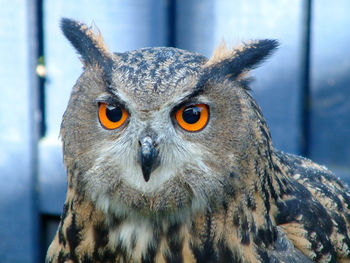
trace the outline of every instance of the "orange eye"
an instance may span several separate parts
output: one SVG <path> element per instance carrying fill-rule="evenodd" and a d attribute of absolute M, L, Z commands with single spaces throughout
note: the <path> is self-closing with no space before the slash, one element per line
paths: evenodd
<path fill-rule="evenodd" d="M 203 129 L 206 125 L 208 121 L 209 117 L 209 109 L 207 105 L 203 104 L 196 104 L 194 105 L 188 106 L 180 108 L 176 113 L 175 117 L 179 125 L 184 129 L 191 132 L 195 132 L 200 130 Z"/>
<path fill-rule="evenodd" d="M 104 128 L 105 128 L 110 130 L 118 128 L 124 123 L 128 116 L 128 114 L 125 109 L 120 107 L 121 106 L 115 106 L 109 105 L 105 103 L 100 103 L 99 106 L 98 114 L 100 122 Z"/>

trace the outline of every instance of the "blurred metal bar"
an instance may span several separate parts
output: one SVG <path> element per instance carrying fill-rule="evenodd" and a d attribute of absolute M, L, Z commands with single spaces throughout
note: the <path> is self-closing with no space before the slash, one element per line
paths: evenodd
<path fill-rule="evenodd" d="M 29 0 L 27 3 L 27 19 L 28 41 L 28 67 L 29 87 L 29 116 L 30 128 L 29 132 L 30 140 L 30 176 L 31 178 L 29 187 L 31 192 L 31 223 L 29 226 L 32 233 L 31 237 L 32 241 L 31 243 L 32 249 L 32 261 L 36 262 L 40 261 L 41 254 L 40 239 L 40 223 L 39 202 L 38 161 L 38 145 L 43 121 L 42 116 L 42 109 L 40 103 L 40 88 L 41 83 L 39 77 L 36 73 L 36 67 L 37 67 L 40 48 L 40 41 L 38 41 L 39 34 L 38 21 L 38 14 L 41 8 L 37 5 L 42 1 L 34 0 Z"/>
<path fill-rule="evenodd" d="M 310 87 L 310 64 L 311 40 L 312 6 L 312 0 L 303 0 L 302 29 L 301 59 L 300 70 L 300 83 L 301 91 L 300 95 L 301 103 L 301 117 L 300 115 L 301 126 L 300 147 L 302 155 L 307 157 L 309 156 L 310 140 L 311 133 L 310 132 L 310 113 L 311 108 Z"/>
<path fill-rule="evenodd" d="M 172 47 L 176 47 L 176 24 L 177 20 L 176 13 L 176 0 L 167 0 L 167 19 L 168 23 L 167 28 L 168 26 L 167 35 L 167 46 Z"/>
<path fill-rule="evenodd" d="M 36 30 L 35 34 L 36 40 L 36 57 L 37 55 L 36 62 L 36 70 L 38 81 L 38 90 L 37 94 L 38 98 L 38 104 L 40 116 L 39 125 L 39 129 L 40 137 L 44 136 L 46 132 L 46 114 L 45 107 L 46 109 L 45 100 L 45 80 L 46 82 L 45 73 L 44 48 L 44 34 L 43 23 L 44 25 L 43 16 L 43 0 L 36 0 L 36 11 L 35 9 L 36 24 L 35 26 Z"/>

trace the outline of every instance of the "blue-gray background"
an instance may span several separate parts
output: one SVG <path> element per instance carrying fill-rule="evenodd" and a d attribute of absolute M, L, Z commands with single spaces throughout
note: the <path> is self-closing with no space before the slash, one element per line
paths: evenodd
<path fill-rule="evenodd" d="M 81 72 L 81 65 L 74 50 L 58 30 L 60 17 L 69 17 L 89 24 L 94 23 L 99 27 L 110 50 L 119 52 L 148 46 L 173 46 L 199 52 L 209 56 L 223 38 L 230 46 L 250 39 L 271 38 L 278 39 L 282 47 L 262 67 L 252 72 L 256 80 L 252 85 L 252 93 L 261 106 L 271 130 L 274 145 L 281 150 L 298 154 L 305 154 L 310 158 L 331 168 L 337 175 L 350 183 L 350 15 L 350 2 L 346 0 L 327 1 L 323 0 L 311 1 L 311 24 L 306 21 L 309 0 L 253 0 L 249 1 L 229 0 L 111 0 L 98 1 L 78 0 L 73 1 L 35 0 L 0 0 L 0 227 L 0 262 L 40 262 L 48 241 L 54 231 L 65 197 L 65 176 L 59 139 L 59 126 L 71 89 Z M 40 87 L 40 80 L 35 72 L 39 54 L 44 51 L 46 72 L 45 85 Z M 39 124 L 43 121 L 46 125 L 46 134 L 40 138 Z M 309 36 L 311 41 L 310 50 L 305 39 Z M 40 104 L 38 97 L 44 99 L 45 105 Z M 309 24 L 311 34 L 306 32 Z M 309 58 L 310 66 L 306 65 Z M 306 138 L 306 144 L 301 143 Z"/>

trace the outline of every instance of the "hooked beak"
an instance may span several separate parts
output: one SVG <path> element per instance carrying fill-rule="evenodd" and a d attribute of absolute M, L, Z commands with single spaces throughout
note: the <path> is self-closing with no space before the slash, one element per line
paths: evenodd
<path fill-rule="evenodd" d="M 140 151 L 139 149 L 140 155 L 140 160 L 142 172 L 145 180 L 147 182 L 149 181 L 151 172 L 156 169 L 159 165 L 158 155 L 158 151 L 155 148 L 154 143 L 151 137 L 150 136 L 146 136 L 140 140 Z"/>

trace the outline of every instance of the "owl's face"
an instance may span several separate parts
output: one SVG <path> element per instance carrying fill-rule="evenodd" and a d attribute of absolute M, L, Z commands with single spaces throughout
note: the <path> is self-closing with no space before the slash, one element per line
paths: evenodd
<path fill-rule="evenodd" d="M 240 50 L 219 55 L 209 60 L 199 54 L 172 48 L 147 48 L 125 53 L 110 54 L 100 40 L 85 26 L 69 20 L 63 20 L 62 27 L 65 34 L 81 54 L 86 69 L 75 86 L 62 123 L 62 137 L 64 144 L 65 162 L 71 174 L 70 185 L 81 195 L 92 200 L 98 208 L 108 214 L 120 215 L 134 213 L 152 216 L 165 215 L 172 215 L 180 209 L 184 213 L 176 213 L 177 217 L 214 205 L 228 194 L 234 195 L 236 189 L 242 186 L 243 177 L 245 173 L 242 161 L 258 139 L 254 128 L 251 124 L 252 118 L 258 126 L 260 112 L 251 110 L 253 101 L 244 87 L 240 74 L 258 61 L 259 52 L 253 55 L 254 62 L 246 65 L 241 60 L 237 66 L 233 61 L 243 59 L 244 52 L 248 50 L 252 53 L 258 49 L 261 42 L 257 42 Z M 277 43 L 270 41 L 270 47 L 261 58 L 267 55 Z"/>

